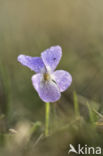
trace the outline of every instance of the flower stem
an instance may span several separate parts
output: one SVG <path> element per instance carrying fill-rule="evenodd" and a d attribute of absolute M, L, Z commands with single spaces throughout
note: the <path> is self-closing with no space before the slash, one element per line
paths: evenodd
<path fill-rule="evenodd" d="M 49 134 L 49 124 L 50 110 L 50 103 L 45 103 L 45 136 L 47 137 Z"/>

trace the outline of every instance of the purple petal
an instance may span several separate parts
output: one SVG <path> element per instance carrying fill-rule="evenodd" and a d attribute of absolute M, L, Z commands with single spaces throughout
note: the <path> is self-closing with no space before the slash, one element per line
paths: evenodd
<path fill-rule="evenodd" d="M 18 60 L 22 65 L 26 66 L 32 70 L 38 73 L 38 72 L 45 71 L 45 66 L 41 58 L 39 57 L 33 57 L 24 55 L 20 55 L 18 56 Z"/>
<path fill-rule="evenodd" d="M 32 82 L 34 87 L 38 93 L 41 99 L 45 102 L 54 102 L 60 99 L 61 95 L 60 91 L 57 85 L 52 81 L 43 81 L 43 78 L 41 74 L 37 74 L 32 77 Z"/>
<path fill-rule="evenodd" d="M 65 91 L 71 84 L 72 82 L 72 76 L 70 75 L 71 74 L 63 70 L 58 70 L 53 73 L 53 78 L 56 82 L 61 92 Z"/>
<path fill-rule="evenodd" d="M 47 69 L 51 69 L 52 71 L 55 70 L 60 61 L 62 54 L 62 50 L 60 46 L 53 46 L 43 52 L 41 54 L 42 59 Z"/>

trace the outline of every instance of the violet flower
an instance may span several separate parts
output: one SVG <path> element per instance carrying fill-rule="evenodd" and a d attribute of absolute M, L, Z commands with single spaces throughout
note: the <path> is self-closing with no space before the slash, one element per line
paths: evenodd
<path fill-rule="evenodd" d="M 60 46 L 53 46 L 46 50 L 41 53 L 41 57 L 33 57 L 24 55 L 20 55 L 18 56 L 18 60 L 22 65 L 26 66 L 32 70 L 36 72 L 36 74 L 32 76 L 32 83 L 34 87 L 41 99 L 45 102 L 54 102 L 60 99 L 61 95 L 61 92 L 63 92 L 71 85 L 72 81 L 72 76 L 67 72 L 63 70 L 55 70 L 62 56 L 62 50 Z"/>

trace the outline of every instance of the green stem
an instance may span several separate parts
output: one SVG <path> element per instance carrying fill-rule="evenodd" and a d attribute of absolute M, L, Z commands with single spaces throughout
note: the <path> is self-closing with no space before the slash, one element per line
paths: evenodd
<path fill-rule="evenodd" d="M 49 124 L 50 110 L 50 103 L 45 103 L 45 111 L 46 109 L 45 114 L 45 136 L 48 136 L 49 134 Z"/>

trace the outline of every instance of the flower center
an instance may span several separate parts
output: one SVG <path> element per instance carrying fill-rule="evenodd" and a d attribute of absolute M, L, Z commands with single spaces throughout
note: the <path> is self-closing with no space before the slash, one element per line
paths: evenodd
<path fill-rule="evenodd" d="M 44 79 L 45 81 L 49 81 L 50 79 L 50 75 L 47 73 L 44 74 Z"/>

